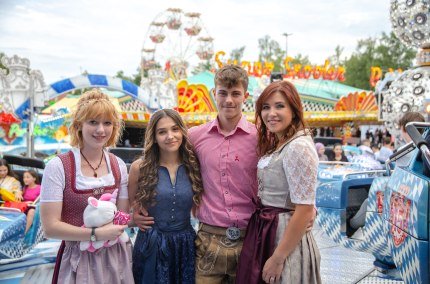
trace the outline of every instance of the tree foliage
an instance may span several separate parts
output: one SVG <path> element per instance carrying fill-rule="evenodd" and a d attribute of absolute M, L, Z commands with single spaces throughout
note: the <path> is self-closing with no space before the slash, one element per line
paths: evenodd
<path fill-rule="evenodd" d="M 262 38 L 258 39 L 259 55 L 259 61 L 270 62 L 274 62 L 274 67 L 273 71 L 278 72 L 282 71 L 284 67 L 285 51 L 281 48 L 279 43 L 275 40 L 271 39 L 269 35 L 266 35 Z"/>
<path fill-rule="evenodd" d="M 5 67 L 1 61 L 1 58 L 6 55 L 5 53 L 1 52 L 0 53 L 0 69 L 6 69 L 7 71 L 6 65 Z"/>
<path fill-rule="evenodd" d="M 140 69 L 138 68 L 136 69 L 137 73 L 130 76 L 125 75 L 123 70 L 117 71 L 115 77 L 132 82 L 137 85 L 140 86 L 141 80 L 141 76 Z"/>
<path fill-rule="evenodd" d="M 359 88 L 366 89 L 371 89 L 369 81 L 371 67 L 376 66 L 380 67 L 384 73 L 388 71 L 388 68 L 396 69 L 400 68 L 404 70 L 411 67 L 416 53 L 414 49 L 406 47 L 397 39 L 393 32 L 389 34 L 383 33 L 380 37 L 374 38 L 368 38 L 363 40 L 359 40 L 355 52 L 345 61 L 346 75 L 346 79 L 345 84 Z"/>
<path fill-rule="evenodd" d="M 239 63 L 242 60 L 246 46 L 241 46 L 243 47 L 237 48 L 232 50 L 230 54 L 230 60 L 235 61 L 233 60 L 237 60 Z"/>

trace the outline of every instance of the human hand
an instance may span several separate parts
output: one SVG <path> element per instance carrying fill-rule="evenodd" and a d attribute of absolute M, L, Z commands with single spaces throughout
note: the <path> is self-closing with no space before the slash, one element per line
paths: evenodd
<path fill-rule="evenodd" d="M 22 201 L 23 199 L 22 192 L 18 190 L 14 192 L 15 200 L 16 201 Z"/>
<path fill-rule="evenodd" d="M 154 223 L 154 218 L 150 216 L 149 215 L 148 211 L 144 208 L 139 209 L 141 210 L 134 210 L 133 215 L 133 221 L 137 227 L 139 227 L 140 230 L 144 231 L 151 228 L 151 224 L 152 226 L 155 222 Z"/>
<path fill-rule="evenodd" d="M 114 225 L 113 223 L 109 223 L 101 227 L 96 228 L 95 232 L 96 238 L 99 241 L 114 240 L 120 236 L 128 226 L 129 225 Z"/>
<path fill-rule="evenodd" d="M 314 207 L 313 212 L 312 218 L 309 222 L 306 229 L 306 232 L 310 232 L 313 228 L 314 223 L 317 215 L 317 211 L 316 207 Z"/>
<path fill-rule="evenodd" d="M 280 281 L 282 271 L 284 266 L 285 258 L 278 256 L 274 253 L 266 262 L 263 268 L 262 279 L 267 283 L 279 283 Z"/>

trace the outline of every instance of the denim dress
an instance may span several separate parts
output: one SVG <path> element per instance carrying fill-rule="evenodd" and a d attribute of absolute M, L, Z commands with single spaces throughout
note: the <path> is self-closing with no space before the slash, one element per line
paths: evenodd
<path fill-rule="evenodd" d="M 172 184 L 167 168 L 160 166 L 158 172 L 159 180 L 156 189 L 156 204 L 152 207 L 148 209 L 150 216 L 154 217 L 155 222 L 151 229 L 138 233 L 133 252 L 133 272 L 135 283 L 143 284 L 162 283 L 195 283 L 195 247 L 194 243 L 196 234 L 190 223 L 191 211 L 193 203 L 192 197 L 193 197 L 192 185 L 184 165 L 180 165 L 177 171 L 175 184 Z"/>

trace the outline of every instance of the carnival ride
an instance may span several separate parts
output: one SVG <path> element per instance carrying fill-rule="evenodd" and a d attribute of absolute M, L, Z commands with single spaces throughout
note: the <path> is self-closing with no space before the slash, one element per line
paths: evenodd
<path fill-rule="evenodd" d="M 187 69 L 192 66 L 196 67 L 199 62 L 206 62 L 212 59 L 214 53 L 213 44 L 213 39 L 209 34 L 204 24 L 200 13 L 190 12 L 185 12 L 181 9 L 177 8 L 169 8 L 156 16 L 151 22 L 146 33 L 141 53 L 141 70 L 142 78 L 147 77 L 147 71 L 157 69 L 163 69 L 167 72 L 167 77 L 176 81 L 187 77 Z M 142 81 L 142 87 L 145 85 Z"/>
<path fill-rule="evenodd" d="M 23 202 L 16 202 L 14 196 L 11 195 L 7 196 L 1 195 L 1 205 L 5 205 L 8 201 L 12 205 L 8 207 L 2 206 L 0 208 L 0 260 L 4 265 L 6 262 L 1 260 L 11 260 L 19 258 L 26 254 L 38 244 L 43 238 L 42 226 L 40 220 L 40 207 L 37 199 L 32 203 L 28 205 L 34 208 L 35 212 L 33 222 L 28 232 L 25 232 L 27 219 L 25 213 L 18 209 L 21 205 L 27 206 L 27 203 Z M 3 157 L 11 166 L 14 171 L 20 178 L 21 184 L 23 174 L 26 169 L 32 169 L 39 170 L 39 176 L 42 177 L 42 171 L 45 165 L 43 161 L 36 159 L 19 156 L 4 155 Z"/>
<path fill-rule="evenodd" d="M 348 248 L 373 254 L 375 258 L 375 265 L 384 271 L 408 283 L 430 283 L 427 266 L 429 262 L 429 239 L 428 224 L 429 200 L 428 193 L 430 177 L 424 175 L 424 164 L 420 157 L 422 152 L 425 159 L 430 162 L 428 147 L 430 147 L 417 130 L 416 126 L 429 128 L 430 124 L 420 123 L 409 123 L 406 130 L 414 142 L 400 149 L 386 162 L 387 170 L 362 171 L 350 168 L 322 169 L 319 173 L 319 184 L 317 190 L 318 223 L 332 240 Z M 349 222 L 367 198 L 366 216 L 361 236 L 353 235 L 354 231 Z M 392 171 L 390 165 L 416 147 L 408 166 L 404 167 L 398 166 Z"/>
<path fill-rule="evenodd" d="M 430 262 L 429 235 L 429 208 L 430 202 L 428 193 L 430 180 L 428 170 L 430 159 L 427 141 L 422 138 L 430 136 L 429 123 L 409 123 L 405 129 L 414 142 L 402 146 L 386 161 L 387 169 L 386 174 L 375 178 L 365 175 L 361 178 L 354 178 L 363 173 L 357 172 L 352 173 L 353 178 L 345 174 L 338 179 L 322 179 L 317 190 L 318 222 L 330 238 L 348 248 L 372 253 L 376 259 L 375 264 L 399 280 L 409 283 L 430 283 L 430 276 L 428 266 Z M 376 92 L 379 108 L 379 118 L 384 121 L 386 128 L 398 138 L 399 134 L 398 119 L 408 111 L 417 111 L 423 113 L 426 118 L 430 112 L 430 70 L 430 39 L 428 35 L 430 31 L 429 19 L 430 3 L 422 1 L 391 1 L 391 19 L 395 34 L 406 45 L 421 48 L 417 56 L 418 66 L 399 74 L 391 74 L 376 84 Z M 353 231 L 349 221 L 367 197 L 366 218 L 362 236 L 358 238 L 352 236 Z M 391 164 L 412 150 L 414 151 L 407 166 L 396 166 L 392 172 Z M 427 130 L 422 137 L 415 127 L 423 127 Z M 322 178 L 328 177 L 321 170 Z"/>

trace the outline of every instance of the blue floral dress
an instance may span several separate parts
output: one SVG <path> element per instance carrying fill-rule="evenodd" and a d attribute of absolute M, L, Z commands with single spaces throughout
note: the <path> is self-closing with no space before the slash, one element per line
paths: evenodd
<path fill-rule="evenodd" d="M 160 166 L 158 171 L 159 181 L 156 190 L 156 205 L 148 209 L 150 216 L 153 216 L 155 223 L 152 228 L 143 232 L 139 230 L 133 252 L 133 272 L 135 283 L 142 284 L 163 283 L 195 283 L 195 248 L 194 243 L 196 234 L 190 223 L 190 214 L 193 203 L 192 196 L 193 198 L 192 185 L 184 165 L 180 165 L 177 171 L 175 185 L 171 183 L 170 176 L 167 168 Z"/>

